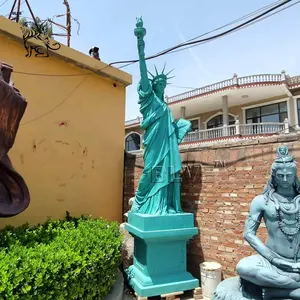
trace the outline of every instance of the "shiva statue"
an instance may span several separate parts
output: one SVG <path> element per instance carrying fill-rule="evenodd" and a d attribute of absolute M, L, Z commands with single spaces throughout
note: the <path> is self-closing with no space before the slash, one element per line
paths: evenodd
<path fill-rule="evenodd" d="M 296 162 L 293 156 L 288 156 L 288 148 L 285 146 L 280 146 L 277 150 L 278 157 L 273 163 L 271 169 L 271 176 L 262 195 L 255 197 L 252 202 L 250 208 L 250 212 L 245 225 L 244 237 L 251 247 L 256 250 L 258 254 L 244 258 L 237 264 L 237 272 L 241 279 L 242 292 L 240 297 L 234 297 L 228 298 L 229 294 L 233 294 L 229 280 L 225 280 L 218 287 L 215 294 L 217 299 L 300 299 L 300 250 L 299 252 L 300 238 L 299 232 L 300 226 L 300 184 L 297 174 L 297 169 Z M 265 245 L 256 234 L 263 219 L 269 236 Z M 231 289 L 226 298 L 224 293 L 225 289 Z"/>
<path fill-rule="evenodd" d="M 170 110 L 164 98 L 164 93 L 167 83 L 169 72 L 165 74 L 165 66 L 160 74 L 159 74 L 155 66 L 156 75 L 152 75 L 147 69 L 144 49 L 145 49 L 144 37 L 146 34 L 146 30 L 143 26 L 143 21 L 140 16 L 137 21 L 134 33 L 137 38 L 140 71 L 141 79 L 138 85 L 140 111 L 143 117 L 141 127 L 144 131 L 144 168 L 135 197 L 131 212 L 144 214 L 157 215 L 162 215 L 182 213 L 180 202 L 180 182 L 181 160 L 179 149 L 179 145 L 185 136 L 191 129 L 191 122 L 183 119 L 174 120 Z M 147 78 L 149 73 L 152 78 Z"/>

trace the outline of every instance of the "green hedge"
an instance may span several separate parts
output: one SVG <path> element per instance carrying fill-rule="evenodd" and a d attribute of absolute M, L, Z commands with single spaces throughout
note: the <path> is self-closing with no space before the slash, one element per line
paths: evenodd
<path fill-rule="evenodd" d="M 115 282 L 118 269 L 121 259 L 121 251 L 122 239 L 118 224 L 105 221 L 101 219 L 94 220 L 89 217 L 73 218 L 68 217 L 63 221 L 49 221 L 42 225 L 31 227 L 27 225 L 16 228 L 7 227 L 0 232 L 0 300 L 31 299 L 37 300 L 42 299 L 60 300 L 83 299 L 103 299 L 108 293 Z"/>

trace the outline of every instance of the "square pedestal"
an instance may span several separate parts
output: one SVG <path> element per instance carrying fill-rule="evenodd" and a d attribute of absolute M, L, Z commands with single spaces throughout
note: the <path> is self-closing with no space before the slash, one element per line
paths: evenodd
<path fill-rule="evenodd" d="M 125 226 L 126 230 L 134 237 L 134 263 L 127 271 L 129 282 L 138 295 L 144 297 L 148 297 L 165 294 L 195 289 L 199 286 L 199 281 L 193 277 L 186 269 L 187 258 L 186 255 L 186 245 L 188 240 L 198 233 L 198 229 L 194 225 L 194 218 L 193 214 L 187 213 L 157 216 L 153 215 L 146 215 L 130 212 L 128 215 L 128 222 Z"/>

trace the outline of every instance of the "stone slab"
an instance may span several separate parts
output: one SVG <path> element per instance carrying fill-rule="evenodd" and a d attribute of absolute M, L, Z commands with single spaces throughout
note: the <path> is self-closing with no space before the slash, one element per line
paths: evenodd
<path fill-rule="evenodd" d="M 187 236 L 187 240 L 198 233 L 198 228 L 194 227 L 194 217 L 191 213 L 168 215 L 162 216 L 148 215 L 144 215 L 130 212 L 128 215 L 128 222 L 125 226 L 125 229 L 132 234 L 140 238 L 145 239 L 157 239 L 175 238 Z"/>

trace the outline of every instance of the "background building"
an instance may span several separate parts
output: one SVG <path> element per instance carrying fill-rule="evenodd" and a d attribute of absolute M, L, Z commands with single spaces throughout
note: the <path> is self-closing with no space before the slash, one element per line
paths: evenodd
<path fill-rule="evenodd" d="M 300 117 L 300 76 L 289 77 L 284 71 L 278 74 L 262 74 L 239 77 L 236 75 L 229 79 L 194 90 L 167 98 L 166 99 L 175 119 L 182 117 L 192 122 L 192 132 L 188 134 L 181 145 L 182 148 L 191 147 L 196 147 L 210 143 L 224 141 L 231 139 L 238 139 L 257 138 L 262 136 L 293 132 L 298 129 Z M 141 117 L 133 120 L 129 120 L 125 122 L 125 149 L 130 152 L 139 150 L 141 147 L 141 137 L 143 133 L 140 127 Z"/>

